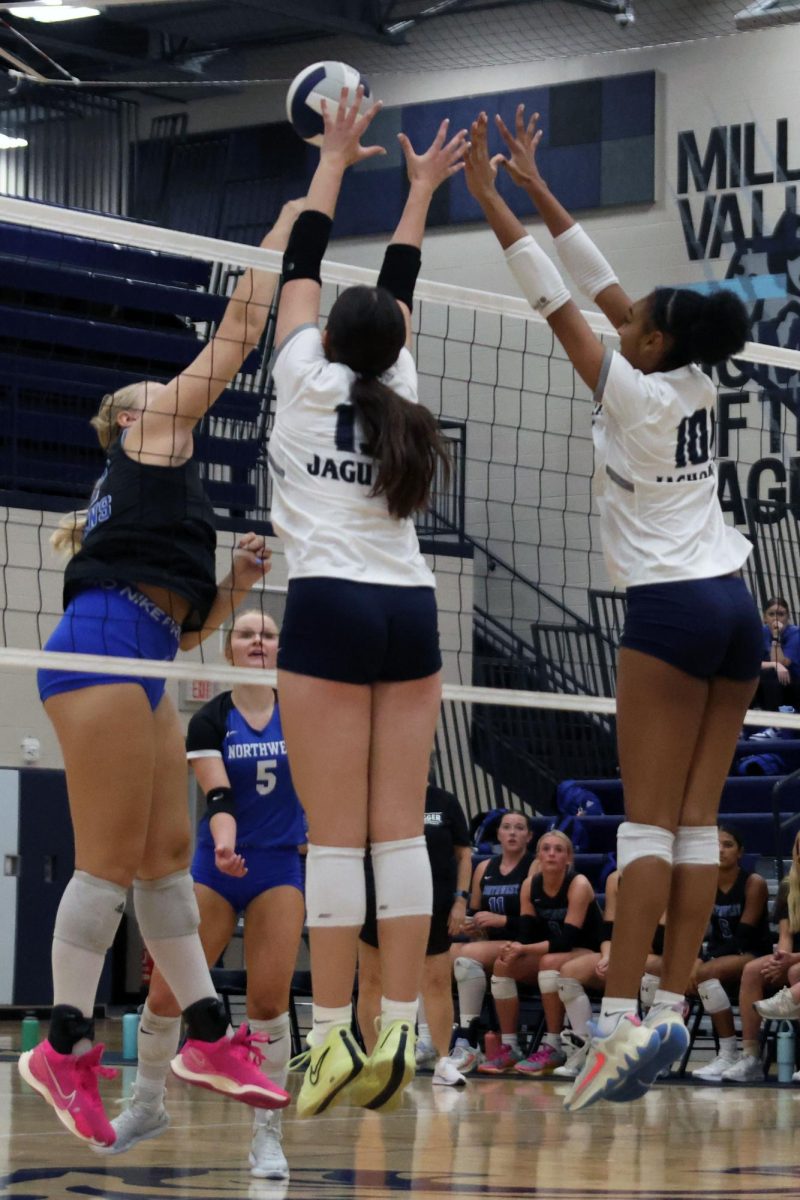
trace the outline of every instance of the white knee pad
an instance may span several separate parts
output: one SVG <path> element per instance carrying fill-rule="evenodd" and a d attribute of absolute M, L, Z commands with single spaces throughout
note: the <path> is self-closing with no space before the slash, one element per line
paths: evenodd
<path fill-rule="evenodd" d="M 586 995 L 583 985 L 576 979 L 559 975 L 557 977 L 557 990 L 560 1000 L 565 1007 L 574 1000 L 582 996 Z M 539 979 L 540 992 L 544 995 L 544 990 L 542 986 L 542 974 L 550 974 L 546 972 L 540 972 Z"/>
<path fill-rule="evenodd" d="M 493 974 L 491 978 L 491 993 L 494 1000 L 512 1000 L 517 998 L 518 993 L 516 981 L 509 977 L 497 976 Z"/>
<path fill-rule="evenodd" d="M 721 982 L 717 979 L 712 979 L 699 984 L 697 990 L 705 1011 L 709 1015 L 721 1012 L 731 1008 L 731 1002 Z"/>
<path fill-rule="evenodd" d="M 697 827 L 680 826 L 676 832 L 673 853 L 673 865 L 719 866 L 719 831 L 717 825 Z"/>
<path fill-rule="evenodd" d="M 364 868 L 364 847 L 342 847 L 320 846 L 308 843 L 305 895 L 308 927 L 362 927 L 366 914 L 366 898 Z"/>
<path fill-rule="evenodd" d="M 633 822 L 624 822 L 618 827 L 617 840 L 617 865 L 621 873 L 626 867 L 639 858 L 652 857 L 660 858 L 670 865 L 673 861 L 673 844 L 676 836 L 670 831 L 658 826 L 641 824 Z"/>
<path fill-rule="evenodd" d="M 556 970 L 539 970 L 537 979 L 540 995 L 555 994 L 559 993 L 559 972 Z"/>
<path fill-rule="evenodd" d="M 145 942 L 189 936 L 197 932 L 199 924 L 199 912 L 192 879 L 188 871 L 180 871 L 155 880 L 134 879 L 134 907 L 141 934 Z"/>
<path fill-rule="evenodd" d="M 425 837 L 421 836 L 413 838 L 371 844 L 371 853 L 375 883 L 376 909 L 377 920 L 411 916 L 431 916 L 433 901 L 433 890 L 431 870 Z"/>
<path fill-rule="evenodd" d="M 55 939 L 103 956 L 113 942 L 125 907 L 127 890 L 112 882 L 98 878 L 77 869 L 67 885 L 58 908 L 53 935 Z"/>
<path fill-rule="evenodd" d="M 453 970 L 454 976 L 457 982 L 461 982 L 471 979 L 480 979 L 485 982 L 485 970 L 483 966 L 474 959 L 462 956 L 455 959 Z"/>

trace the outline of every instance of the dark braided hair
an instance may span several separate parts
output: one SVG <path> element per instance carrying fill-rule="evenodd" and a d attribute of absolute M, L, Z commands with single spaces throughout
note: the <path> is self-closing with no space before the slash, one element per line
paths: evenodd
<path fill-rule="evenodd" d="M 382 287 L 354 286 L 344 290 L 333 305 L 327 323 L 329 357 L 350 367 L 357 374 L 349 393 L 366 437 L 362 450 L 377 461 L 377 478 L 370 495 L 385 495 L 390 514 L 401 519 L 426 506 L 438 463 L 449 479 L 449 455 L 435 417 L 423 404 L 410 402 L 386 386 L 379 377 L 395 363 L 406 339 L 405 319 L 395 297 Z"/>
<path fill-rule="evenodd" d="M 662 372 L 672 370 L 690 363 L 716 364 L 736 354 L 745 344 L 749 327 L 747 312 L 741 301 L 729 290 L 724 288 L 707 295 L 687 289 L 657 288 L 652 297 L 650 316 L 653 326 L 672 339 L 672 344 L 659 368 Z"/>

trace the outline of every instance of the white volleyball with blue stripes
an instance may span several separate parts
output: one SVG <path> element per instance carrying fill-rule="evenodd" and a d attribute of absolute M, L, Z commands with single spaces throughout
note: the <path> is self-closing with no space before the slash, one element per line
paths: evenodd
<path fill-rule="evenodd" d="M 363 86 L 366 98 L 370 95 L 369 83 L 356 69 L 342 62 L 324 61 L 310 65 L 296 76 L 289 88 L 286 102 L 287 118 L 300 137 L 311 144 L 320 145 L 323 137 L 322 100 L 326 101 L 329 114 L 334 116 L 338 108 L 342 88 L 347 86 L 351 103 L 359 85 Z"/>

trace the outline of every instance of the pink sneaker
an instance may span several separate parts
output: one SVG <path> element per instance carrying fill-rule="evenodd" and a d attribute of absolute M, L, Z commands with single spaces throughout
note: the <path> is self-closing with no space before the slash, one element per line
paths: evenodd
<path fill-rule="evenodd" d="M 71 1133 L 93 1145 L 106 1147 L 114 1144 L 117 1136 L 105 1113 L 98 1089 L 98 1078 L 115 1078 L 118 1071 L 99 1065 L 105 1047 L 99 1043 L 84 1055 L 60 1054 L 45 1040 L 30 1051 L 23 1053 L 18 1061 L 18 1068 L 22 1078 L 54 1108 L 58 1117 Z"/>
<path fill-rule="evenodd" d="M 495 1056 L 478 1065 L 478 1073 L 489 1074 L 501 1074 L 511 1071 L 520 1060 L 521 1056 L 520 1052 L 503 1043 Z"/>
<path fill-rule="evenodd" d="M 562 1049 L 554 1047 L 548 1043 L 542 1043 L 539 1048 L 525 1059 L 517 1063 L 514 1068 L 516 1072 L 529 1077 L 541 1077 L 549 1074 L 566 1062 L 566 1055 Z"/>
<path fill-rule="evenodd" d="M 268 1040 L 265 1034 L 252 1034 L 244 1023 L 231 1038 L 224 1036 L 214 1043 L 188 1038 L 170 1065 L 174 1074 L 186 1082 L 214 1091 L 254 1107 L 272 1109 L 286 1107 L 290 1101 L 290 1095 L 270 1080 L 260 1068 L 264 1057 L 257 1045 Z"/>

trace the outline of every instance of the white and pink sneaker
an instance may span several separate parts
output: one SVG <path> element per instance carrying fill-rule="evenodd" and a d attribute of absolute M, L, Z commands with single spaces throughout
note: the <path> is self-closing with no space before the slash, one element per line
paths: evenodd
<path fill-rule="evenodd" d="M 187 1039 L 179 1052 L 171 1061 L 171 1069 L 176 1076 L 188 1083 L 208 1089 L 257 1108 L 275 1109 L 287 1107 L 291 1095 L 270 1080 L 260 1067 L 264 1057 L 257 1045 L 269 1039 L 263 1034 L 252 1034 L 246 1024 L 241 1026 L 232 1037 L 224 1036 L 213 1043 L 195 1039 Z"/>
<path fill-rule="evenodd" d="M 105 1113 L 98 1089 L 98 1080 L 117 1077 L 117 1070 L 101 1066 L 100 1060 L 105 1046 L 98 1044 L 84 1055 L 62 1054 L 57 1052 L 46 1039 L 33 1049 L 22 1054 L 18 1062 L 18 1068 L 22 1078 L 54 1108 L 58 1117 L 71 1133 L 94 1146 L 109 1147 L 115 1142 L 116 1134 Z"/>

